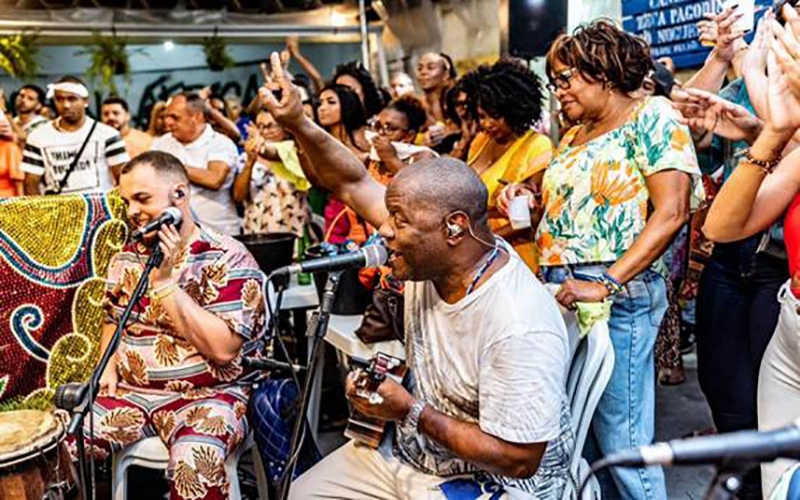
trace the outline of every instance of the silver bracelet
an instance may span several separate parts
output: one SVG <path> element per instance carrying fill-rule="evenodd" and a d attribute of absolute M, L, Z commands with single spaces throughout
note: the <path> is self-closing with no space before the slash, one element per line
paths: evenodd
<path fill-rule="evenodd" d="M 408 432 L 412 432 L 416 433 L 418 430 L 419 420 L 427 404 L 424 400 L 416 399 L 407 414 L 402 423 L 403 428 Z"/>

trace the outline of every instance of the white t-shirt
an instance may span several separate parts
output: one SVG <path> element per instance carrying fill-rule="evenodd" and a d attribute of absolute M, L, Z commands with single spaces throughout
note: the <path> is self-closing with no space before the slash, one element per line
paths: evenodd
<path fill-rule="evenodd" d="M 28 136 L 23 154 L 22 171 L 43 177 L 44 186 L 51 189 L 64 178 L 68 169 L 92 127 L 94 120 L 87 116 L 81 129 L 71 132 L 58 131 L 53 122 L 43 124 L 34 129 Z M 117 130 L 98 122 L 75 168 L 69 176 L 60 193 L 64 194 L 111 190 L 114 185 L 110 167 L 127 163 L 130 159 L 125 149 L 125 145 Z"/>
<path fill-rule="evenodd" d="M 441 412 L 458 420 L 477 423 L 484 432 L 509 442 L 518 443 L 549 442 L 536 476 L 523 480 L 493 476 L 496 481 L 532 494 L 539 498 L 557 497 L 566 482 L 574 442 L 566 399 L 566 378 L 571 354 L 567 331 L 561 314 L 554 299 L 514 251 L 507 245 L 510 261 L 473 292 L 453 305 L 441 300 L 432 282 L 405 282 L 405 326 L 407 359 L 412 376 L 410 380 L 414 395 Z M 424 472 L 441 476 L 481 472 L 479 468 L 455 456 L 448 450 L 418 433 L 408 434 L 398 425 L 396 446 L 400 457 Z"/>
<path fill-rule="evenodd" d="M 154 140 L 151 149 L 170 153 L 177 157 L 185 166 L 206 169 L 211 161 L 223 161 L 230 169 L 223 186 L 218 190 L 208 189 L 192 184 L 191 208 L 198 222 L 224 234 L 237 235 L 241 232 L 241 221 L 237 214 L 231 192 L 237 164 L 238 152 L 234 143 L 227 137 L 214 131 L 208 124 L 200 137 L 190 144 L 182 144 L 169 133 Z"/>

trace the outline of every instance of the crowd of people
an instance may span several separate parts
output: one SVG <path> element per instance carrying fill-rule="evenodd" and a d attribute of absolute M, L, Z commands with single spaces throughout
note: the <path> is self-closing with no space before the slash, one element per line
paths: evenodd
<path fill-rule="evenodd" d="M 715 45 L 701 69 L 679 81 L 670 59 L 653 60 L 648 43 L 601 19 L 555 39 L 546 57 L 546 84 L 523 62 L 505 57 L 460 75 L 449 55 L 430 52 L 419 57 L 414 77 L 397 71 L 382 89 L 359 62 L 341 64 L 327 82 L 291 38 L 284 53 L 271 56 L 271 76 L 251 104 L 208 92 L 179 93 L 153 107 L 147 132 L 133 129 L 127 102 L 114 95 L 102 102 L 99 122 L 87 114 L 90 93 L 78 78 L 67 76 L 44 89 L 26 84 L 15 93 L 16 116 L 0 115 L 0 196 L 70 194 L 119 188 L 133 224 L 145 224 L 168 205 L 178 206 L 194 223 L 150 237 L 167 252 L 135 329 L 103 379 L 105 393 L 96 406 L 102 445 L 121 446 L 156 432 L 172 447 L 170 481 L 176 498 L 201 498 L 225 492 L 225 479 L 202 471 L 208 460 L 220 463 L 244 434 L 248 391 L 229 388 L 253 376 L 240 363 L 244 352 L 252 353 L 266 320 L 253 261 L 231 236 L 281 232 L 304 236 L 314 213 L 325 219 L 324 239 L 333 244 L 360 245 L 380 234 L 391 253 L 386 273 L 405 296 L 405 343 L 413 381 L 403 386 L 387 378 L 378 390 L 383 402 L 365 401 L 347 380 L 348 399 L 361 413 L 397 423 L 379 450 L 347 444 L 304 473 L 292 489 L 293 498 L 448 498 L 464 488 L 516 498 L 560 498 L 570 480 L 569 462 L 574 446 L 565 383 L 572 350 L 558 306 L 606 318 L 616 359 L 611 378 L 596 410 L 584 455 L 594 459 L 654 441 L 656 385 L 682 383 L 681 349 L 696 337 L 699 380 L 718 432 L 781 427 L 800 416 L 800 370 L 796 349 L 800 303 L 795 219 L 800 191 L 797 145 L 800 138 L 800 18 L 790 3 L 765 14 L 749 46 L 735 27 L 740 16 L 734 5 L 702 23 L 701 38 Z M 667 491 L 661 467 L 614 469 L 599 476 L 604 498 L 666 499 Z M 767 498 L 791 463 L 779 460 L 745 474 L 739 498 Z M 118 282 L 138 261 L 125 248 L 110 270 L 111 323 L 129 292 Z M 510 207 L 523 198 L 531 220 L 521 228 L 509 219 Z M 180 391 L 180 398 L 140 403 L 138 393 Z M 558 119 L 549 120 L 543 104 L 549 92 L 559 101 Z M 133 411 L 127 433 L 108 416 Z M 303 73 L 288 74 L 293 60 Z M 542 284 L 558 288 L 554 298 Z M 210 447 L 206 435 L 219 437 Z"/>

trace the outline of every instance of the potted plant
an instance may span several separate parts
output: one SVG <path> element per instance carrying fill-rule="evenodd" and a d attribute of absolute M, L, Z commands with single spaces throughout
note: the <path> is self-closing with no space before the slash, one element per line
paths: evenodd
<path fill-rule="evenodd" d="M 224 40 L 218 36 L 218 30 L 216 27 L 212 36 L 203 38 L 203 49 L 209 69 L 216 72 L 233 67 L 236 63 L 227 51 L 227 46 Z"/>
<path fill-rule="evenodd" d="M 91 44 L 86 48 L 76 53 L 76 55 L 89 55 L 91 63 L 87 71 L 87 76 L 93 85 L 99 76 L 100 80 L 100 87 L 107 90 L 112 94 L 118 94 L 114 76 L 122 75 L 128 84 L 131 79 L 130 70 L 131 72 L 129 57 L 131 53 L 143 52 L 141 49 L 129 50 L 127 46 L 127 39 L 118 36 L 112 27 L 112 36 L 105 36 L 97 32 L 93 33 Z"/>
<path fill-rule="evenodd" d="M 36 54 L 38 50 L 35 44 L 38 37 L 37 32 L 23 31 L 22 32 L 6 36 L 0 36 L 0 68 L 8 74 L 13 77 L 24 80 L 38 75 L 38 64 L 36 60 Z"/>

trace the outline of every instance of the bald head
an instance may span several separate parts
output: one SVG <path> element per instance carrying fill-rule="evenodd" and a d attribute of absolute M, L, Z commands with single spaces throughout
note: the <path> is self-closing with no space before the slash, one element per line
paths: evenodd
<path fill-rule="evenodd" d="M 418 206 L 439 221 L 453 212 L 462 211 L 468 215 L 474 227 L 483 227 L 488 221 L 488 192 L 485 185 L 477 174 L 462 161 L 451 158 L 432 158 L 413 163 L 399 171 L 388 187 L 388 191 L 401 191 L 406 194 L 412 206 Z"/>

